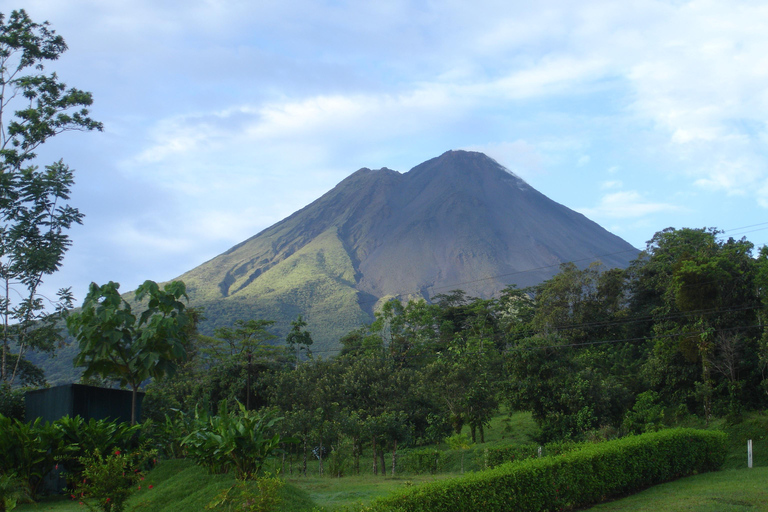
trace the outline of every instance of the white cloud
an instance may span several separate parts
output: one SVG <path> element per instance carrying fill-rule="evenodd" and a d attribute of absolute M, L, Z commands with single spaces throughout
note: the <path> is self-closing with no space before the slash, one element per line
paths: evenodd
<path fill-rule="evenodd" d="M 672 204 L 648 201 L 639 193 L 635 191 L 619 191 L 604 195 L 601 200 L 598 206 L 591 208 L 581 208 L 577 210 L 590 218 L 607 219 L 617 219 L 615 218 L 627 219 L 641 217 L 651 214 L 678 211 L 682 208 Z"/>
<path fill-rule="evenodd" d="M 472 151 L 476 151 L 484 153 L 493 158 L 498 162 L 502 162 L 505 167 L 524 179 L 542 173 L 544 166 L 540 152 L 534 144 L 523 139 L 510 142 L 469 146 L 463 148 Z"/>
<path fill-rule="evenodd" d="M 613 181 L 606 181 L 600 184 L 600 188 L 605 190 L 606 189 L 618 189 L 622 188 L 623 184 L 621 181 L 615 180 L 611 180 Z"/>

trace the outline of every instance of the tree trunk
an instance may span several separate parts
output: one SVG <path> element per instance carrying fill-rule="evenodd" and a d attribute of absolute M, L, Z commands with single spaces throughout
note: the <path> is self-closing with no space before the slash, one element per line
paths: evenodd
<path fill-rule="evenodd" d="M 373 473 L 374 475 L 378 475 L 378 465 L 376 457 L 377 453 L 376 448 L 376 437 L 372 435 L 372 441 L 373 463 Z"/>
<path fill-rule="evenodd" d="M 134 384 L 132 386 L 132 391 L 131 414 L 131 425 L 136 425 L 136 403 L 137 399 L 138 385 Z"/>
<path fill-rule="evenodd" d="M 396 458 L 397 444 L 397 440 L 394 440 L 393 442 L 392 461 L 391 476 L 395 477 L 396 471 Z"/>
<path fill-rule="evenodd" d="M 6 303 L 3 313 L 4 318 L 3 327 L 2 361 L 0 364 L 0 378 L 4 383 L 7 379 L 6 368 L 7 361 L 8 341 L 9 308 L 9 303 Z M 5 282 L 5 298 L 7 302 L 9 299 L 9 281 L 6 277 Z"/>
<path fill-rule="evenodd" d="M 480 436 L 481 440 L 481 443 L 485 443 L 484 438 L 484 427 L 482 423 L 481 423 L 479 427 Z"/>
<path fill-rule="evenodd" d="M 305 434 L 304 440 L 303 461 L 303 474 L 306 478 L 307 474 L 307 464 L 308 444 L 307 435 Z"/>
<path fill-rule="evenodd" d="M 386 476 L 386 472 L 385 453 L 383 445 L 380 451 L 379 449 L 379 452 L 382 471 L 382 476 Z"/>
<path fill-rule="evenodd" d="M 319 463 L 319 475 L 322 476 L 324 471 L 323 462 L 323 445 L 321 440 L 320 442 L 318 455 Z"/>
<path fill-rule="evenodd" d="M 472 443 L 476 443 L 476 428 L 474 424 L 472 424 L 470 425 L 471 437 Z"/>
<path fill-rule="evenodd" d="M 355 463 L 355 471 L 358 476 L 360 473 L 360 457 L 361 453 L 360 438 L 353 438 L 353 455 Z"/>

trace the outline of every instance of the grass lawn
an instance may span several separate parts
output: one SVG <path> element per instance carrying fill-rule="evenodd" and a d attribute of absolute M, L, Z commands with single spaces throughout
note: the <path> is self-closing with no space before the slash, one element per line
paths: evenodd
<path fill-rule="evenodd" d="M 637 494 L 612 502 L 599 505 L 587 510 L 594 512 L 735 512 L 744 511 L 757 512 L 768 511 L 768 467 L 749 469 L 729 470 L 692 476 L 672 482 L 655 486 Z"/>
<path fill-rule="evenodd" d="M 386 477 L 369 475 L 351 476 L 340 478 L 320 477 L 314 476 L 290 478 L 286 481 L 307 492 L 311 500 L 319 506 L 329 510 L 365 505 L 377 498 L 385 496 L 405 486 L 415 485 L 454 476 L 450 474 L 442 474 L 440 475 L 409 475 L 398 477 Z"/>

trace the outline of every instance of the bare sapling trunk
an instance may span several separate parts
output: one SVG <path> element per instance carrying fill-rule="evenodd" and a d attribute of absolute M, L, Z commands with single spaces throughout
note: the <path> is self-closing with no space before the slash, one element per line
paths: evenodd
<path fill-rule="evenodd" d="M 396 471 L 396 458 L 397 444 L 397 440 L 394 440 L 393 445 L 392 455 L 392 459 L 391 476 L 395 477 Z"/>
<path fill-rule="evenodd" d="M 372 435 L 372 443 L 373 463 L 373 467 L 372 465 L 374 475 L 378 475 L 378 467 L 376 455 L 377 455 L 376 444 L 376 437 Z"/>
<path fill-rule="evenodd" d="M 321 440 L 319 447 L 318 457 L 319 461 L 319 475 L 322 476 L 324 472 L 323 461 L 323 445 Z"/>

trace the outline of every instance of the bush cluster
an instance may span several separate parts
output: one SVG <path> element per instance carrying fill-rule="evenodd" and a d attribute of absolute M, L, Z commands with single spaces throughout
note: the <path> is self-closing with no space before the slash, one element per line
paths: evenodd
<path fill-rule="evenodd" d="M 138 447 L 138 427 L 104 420 L 90 420 L 86 422 L 78 416 L 71 418 L 67 416 L 53 422 L 42 422 L 39 418 L 33 422 L 27 423 L 0 415 L 0 475 L 8 475 L 12 473 L 25 484 L 30 495 L 34 498 L 39 491 L 44 477 L 55 469 L 65 469 L 69 486 L 81 480 L 84 467 L 81 458 L 94 452 L 109 453 L 117 449 L 134 448 Z"/>
<path fill-rule="evenodd" d="M 566 510 L 599 502 L 693 473 L 714 470 L 721 466 L 726 456 L 726 433 L 685 429 L 673 429 L 591 445 L 556 456 L 504 464 L 496 468 L 455 479 L 436 482 L 400 492 L 374 503 L 374 510 L 395 510 L 399 512 L 452 512 L 482 510 L 486 512 L 513 510 L 523 511 Z"/>
<path fill-rule="evenodd" d="M 560 455 L 576 449 L 584 445 L 571 441 L 548 442 L 542 446 L 536 443 L 532 443 L 518 444 L 484 449 L 483 453 L 484 457 L 484 469 L 491 469 L 505 463 L 514 462 L 546 456 Z"/>

